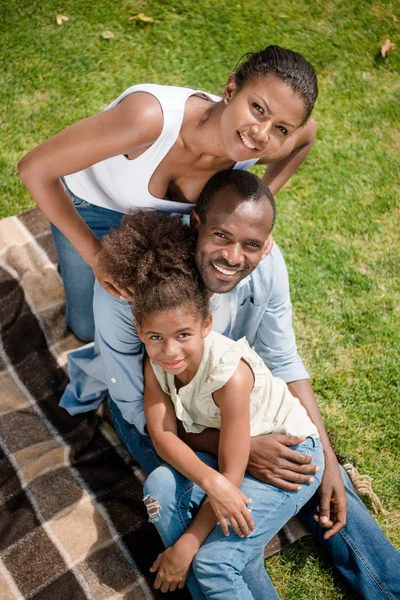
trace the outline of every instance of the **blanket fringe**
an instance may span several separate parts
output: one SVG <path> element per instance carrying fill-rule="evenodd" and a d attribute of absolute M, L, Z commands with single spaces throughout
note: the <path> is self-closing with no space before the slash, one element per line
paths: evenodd
<path fill-rule="evenodd" d="M 350 463 L 345 463 L 343 466 L 349 476 L 355 491 L 360 497 L 365 496 L 369 498 L 371 502 L 373 510 L 375 514 L 382 512 L 382 514 L 388 514 L 388 511 L 384 509 L 382 504 L 379 498 L 372 488 L 372 484 L 373 478 L 367 475 L 361 475 L 355 467 Z"/>

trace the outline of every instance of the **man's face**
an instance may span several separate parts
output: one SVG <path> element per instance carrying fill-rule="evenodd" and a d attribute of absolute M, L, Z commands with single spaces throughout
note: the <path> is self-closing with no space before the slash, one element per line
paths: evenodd
<path fill-rule="evenodd" d="M 213 199 L 204 224 L 200 222 L 198 216 L 194 214 L 198 236 L 196 255 L 196 263 L 206 287 L 213 293 L 224 293 L 228 292 L 253 271 L 265 254 L 268 236 L 272 228 L 273 216 L 272 207 L 268 201 L 262 199 L 256 202 L 244 201 L 235 190 L 227 187 L 220 190 Z"/>

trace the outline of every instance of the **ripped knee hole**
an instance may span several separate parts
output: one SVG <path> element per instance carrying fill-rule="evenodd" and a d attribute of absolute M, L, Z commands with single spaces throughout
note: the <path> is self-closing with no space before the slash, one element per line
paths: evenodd
<path fill-rule="evenodd" d="M 150 521 L 156 519 L 157 521 L 157 517 L 158 517 L 161 510 L 161 507 L 157 498 L 152 498 L 148 494 L 143 500 L 144 503 L 146 507 L 149 518 Z"/>

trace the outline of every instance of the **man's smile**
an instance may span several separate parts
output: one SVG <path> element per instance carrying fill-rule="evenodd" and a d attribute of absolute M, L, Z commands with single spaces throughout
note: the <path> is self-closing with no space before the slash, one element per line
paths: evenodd
<path fill-rule="evenodd" d="M 239 268 L 231 267 L 224 267 L 219 264 L 216 263 L 211 261 L 212 266 L 220 273 L 225 276 L 228 277 L 232 277 L 236 275 L 238 273 L 244 270 L 243 266 Z"/>

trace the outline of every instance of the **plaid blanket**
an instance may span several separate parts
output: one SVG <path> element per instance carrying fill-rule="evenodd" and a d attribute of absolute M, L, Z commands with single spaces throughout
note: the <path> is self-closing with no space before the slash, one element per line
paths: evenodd
<path fill-rule="evenodd" d="M 47 219 L 36 209 L 25 214 L 0 220 L 0 596 L 1 600 L 27 599 L 38 600 L 119 600 L 172 597 L 153 590 L 149 568 L 162 547 L 154 527 L 148 524 L 142 499 L 143 474 L 131 456 L 124 450 L 112 428 L 99 412 L 72 417 L 57 405 L 67 382 L 65 367 L 67 352 L 80 344 L 65 327 L 63 289 L 56 265 L 56 257 Z M 266 556 L 275 553 L 284 545 L 304 535 L 304 530 L 296 520 L 276 536 L 266 549 Z M 190 598 L 186 590 L 172 594 L 174 598 Z"/>

